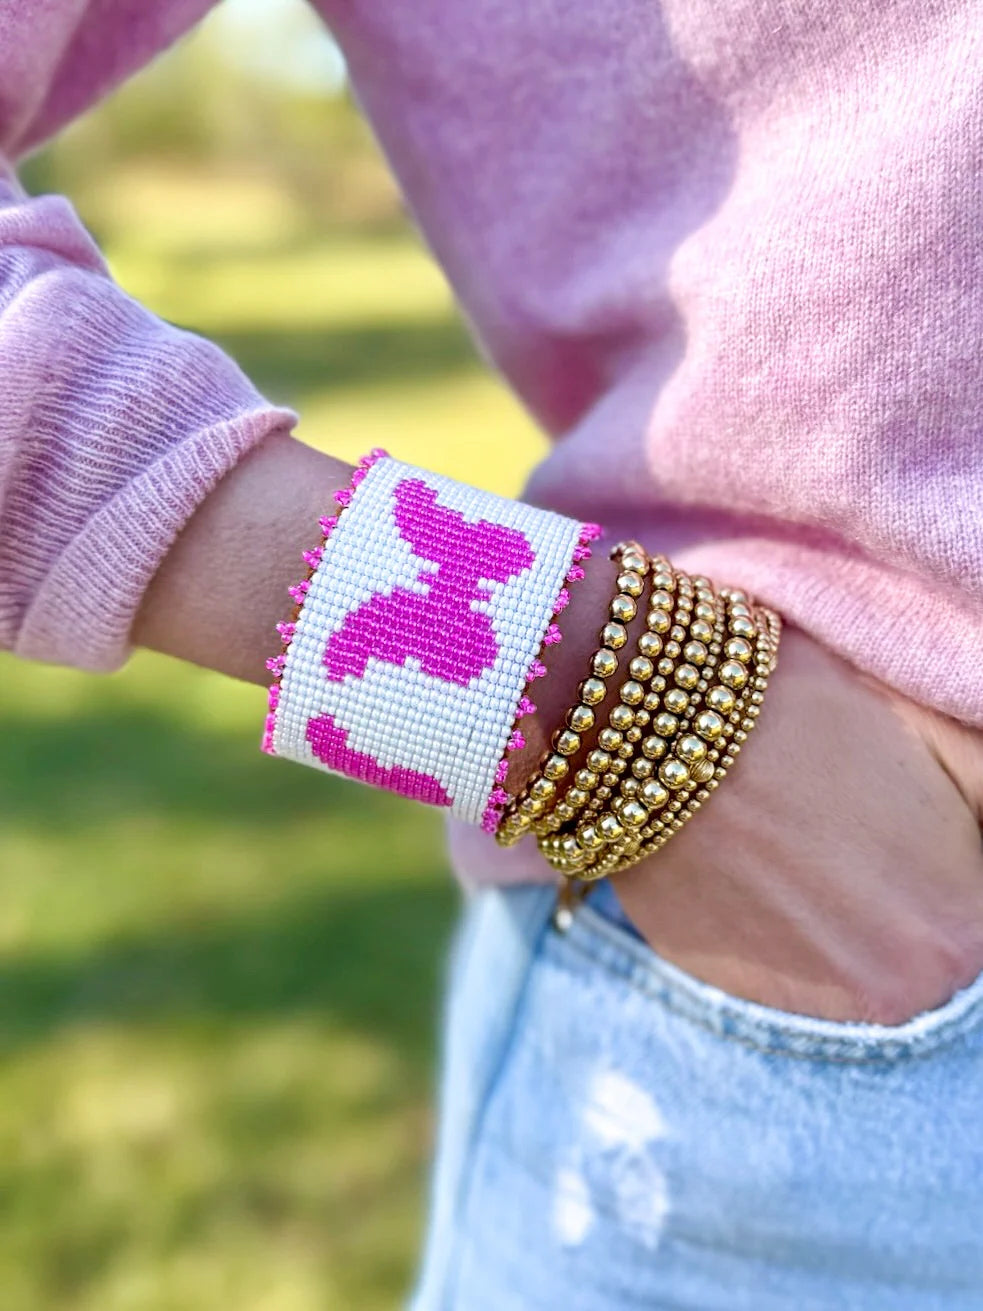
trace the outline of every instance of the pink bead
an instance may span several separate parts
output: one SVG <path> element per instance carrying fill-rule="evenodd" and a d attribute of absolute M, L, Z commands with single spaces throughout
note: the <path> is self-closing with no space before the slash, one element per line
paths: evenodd
<path fill-rule="evenodd" d="M 481 826 L 483 831 L 493 836 L 497 830 L 500 817 L 500 811 L 495 807 L 489 806 L 485 811 L 482 820 Z"/>
<path fill-rule="evenodd" d="M 490 795 L 489 802 L 499 806 L 503 806 L 507 804 L 510 798 L 508 793 L 500 787 L 496 787 Z"/>
<path fill-rule="evenodd" d="M 554 612 L 559 613 L 563 611 L 569 603 L 570 598 L 567 589 L 561 588 L 557 596 L 554 606 Z"/>
<path fill-rule="evenodd" d="M 320 565 L 323 554 L 323 548 L 319 547 L 303 552 L 303 558 L 310 568 L 315 569 Z"/>
<path fill-rule="evenodd" d="M 268 694 L 268 706 L 271 711 L 275 711 L 279 705 L 280 693 L 280 686 L 277 682 L 270 686 Z"/>
<path fill-rule="evenodd" d="M 516 714 L 516 718 L 532 715 L 536 713 L 537 708 L 534 702 L 526 696 L 522 696 L 518 704 Z"/>
<path fill-rule="evenodd" d="M 351 503 L 353 492 L 347 488 L 334 492 L 333 497 L 334 500 L 339 506 L 346 507 Z"/>
<path fill-rule="evenodd" d="M 329 537 L 333 529 L 337 524 L 338 520 L 337 516 L 324 516 L 319 519 L 319 525 L 325 537 Z"/>
<path fill-rule="evenodd" d="M 581 536 L 581 541 L 593 541 L 599 539 L 603 533 L 602 527 L 596 523 L 586 523 L 582 525 Z"/>
<path fill-rule="evenodd" d="M 353 472 L 351 480 L 351 484 L 352 488 L 357 487 L 365 478 L 367 470 L 363 468 L 356 468 Z"/>
<path fill-rule="evenodd" d="M 511 751 L 517 751 L 521 750 L 525 747 L 526 743 L 524 736 L 519 729 L 514 729 L 508 741 L 507 749 Z"/>
<path fill-rule="evenodd" d="M 289 642 L 294 636 L 296 629 L 296 624 L 289 622 L 281 622 L 276 624 L 276 630 L 284 641 Z"/>
<path fill-rule="evenodd" d="M 271 658 L 266 661 L 266 668 L 272 673 L 278 676 L 283 672 L 285 661 L 285 657 L 281 655 L 276 657 Z"/>
<path fill-rule="evenodd" d="M 507 777 L 509 770 L 509 762 L 506 757 L 500 760 L 496 769 L 495 778 L 496 783 L 503 783 Z"/>
<path fill-rule="evenodd" d="M 544 636 L 543 641 L 545 645 L 549 645 L 556 644 L 562 641 L 562 635 L 557 625 L 552 622 L 548 627 Z"/>
<path fill-rule="evenodd" d="M 571 566 L 567 573 L 566 577 L 567 581 L 572 582 L 579 581 L 583 579 L 585 575 L 584 569 L 579 565 L 576 564 Z"/>
<path fill-rule="evenodd" d="M 538 678 L 546 676 L 547 671 L 543 663 L 535 657 L 529 668 L 527 677 L 527 681 L 531 681 Z"/>
<path fill-rule="evenodd" d="M 275 727 L 275 716 L 271 713 L 265 718 L 262 746 L 263 753 L 273 754 L 273 742 Z"/>
<path fill-rule="evenodd" d="M 292 599 L 299 604 L 302 602 L 309 588 L 309 582 L 303 581 L 287 589 Z"/>

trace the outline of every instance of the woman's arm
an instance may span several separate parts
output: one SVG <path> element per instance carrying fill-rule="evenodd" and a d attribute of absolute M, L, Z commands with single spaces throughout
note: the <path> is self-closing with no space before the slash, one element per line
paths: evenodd
<path fill-rule="evenodd" d="M 717 985 L 760 1002 L 837 1019 L 861 1018 L 895 1022 L 940 1003 L 983 968 L 983 864 L 978 823 L 983 804 L 983 748 L 978 734 L 891 695 L 803 634 L 788 631 L 758 729 L 734 770 L 703 811 L 661 854 L 616 878 L 625 906 L 645 935 L 666 957 Z M 274 435 L 235 468 L 191 519 L 149 589 L 135 628 L 136 641 L 258 683 L 268 681 L 264 662 L 275 644 L 271 625 L 284 613 L 286 589 L 333 490 L 349 482 L 350 468 L 283 435 Z M 597 551 L 560 621 L 565 640 L 544 652 L 550 674 L 536 686 L 537 711 L 508 787 L 521 788 L 583 676 L 612 584 L 614 566 Z"/>

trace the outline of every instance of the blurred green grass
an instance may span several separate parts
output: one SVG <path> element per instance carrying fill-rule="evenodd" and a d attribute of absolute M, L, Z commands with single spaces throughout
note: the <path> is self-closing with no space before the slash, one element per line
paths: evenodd
<path fill-rule="evenodd" d="M 415 1266 L 431 1137 L 430 1103 L 440 970 L 456 904 L 436 816 L 399 800 L 260 756 L 261 693 L 144 653 L 118 675 L 102 679 L 0 658 L 0 1306 L 11 1311 L 312 1311 L 326 1307 L 371 1311 L 398 1306 Z M 404 457 L 501 491 L 516 491 L 539 446 L 530 424 L 477 361 L 439 274 L 399 216 L 388 182 L 345 105 L 324 108 L 365 220 L 350 197 L 336 214 L 304 206 L 305 191 L 252 161 L 205 168 L 193 159 L 112 153 L 95 178 L 80 165 L 131 90 L 30 166 L 34 188 L 67 182 L 123 285 L 167 317 L 219 339 L 270 394 L 299 408 L 305 439 L 348 458 L 380 442 Z"/>

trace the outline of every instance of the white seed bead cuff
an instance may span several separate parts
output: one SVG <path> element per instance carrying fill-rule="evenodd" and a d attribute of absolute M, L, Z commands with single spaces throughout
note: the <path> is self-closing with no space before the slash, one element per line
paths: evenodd
<path fill-rule="evenodd" d="M 531 667 L 537 656 L 584 531 L 580 522 L 481 491 L 379 454 L 362 469 L 354 491 L 337 496 L 345 508 L 326 524 L 324 545 L 306 557 L 315 566 L 309 582 L 294 591 L 302 605 L 294 624 L 285 625 L 285 653 L 269 664 L 277 675 L 264 745 L 268 751 L 327 771 L 344 774 L 450 809 L 457 818 L 481 824 Z"/>

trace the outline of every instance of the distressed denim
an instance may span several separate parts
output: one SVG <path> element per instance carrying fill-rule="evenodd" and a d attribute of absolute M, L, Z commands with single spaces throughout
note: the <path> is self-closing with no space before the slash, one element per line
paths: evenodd
<path fill-rule="evenodd" d="M 657 956 L 625 923 L 610 892 L 581 905 L 565 934 L 553 927 L 551 890 L 528 888 L 479 892 L 468 906 L 455 946 L 447 1015 L 441 1122 L 429 1239 L 412 1311 L 627 1311 L 637 1308 L 770 1311 L 847 1308 L 865 1311 L 961 1311 L 983 1307 L 983 976 L 943 1006 L 896 1027 L 814 1020 L 739 1000 L 696 980 Z"/>

